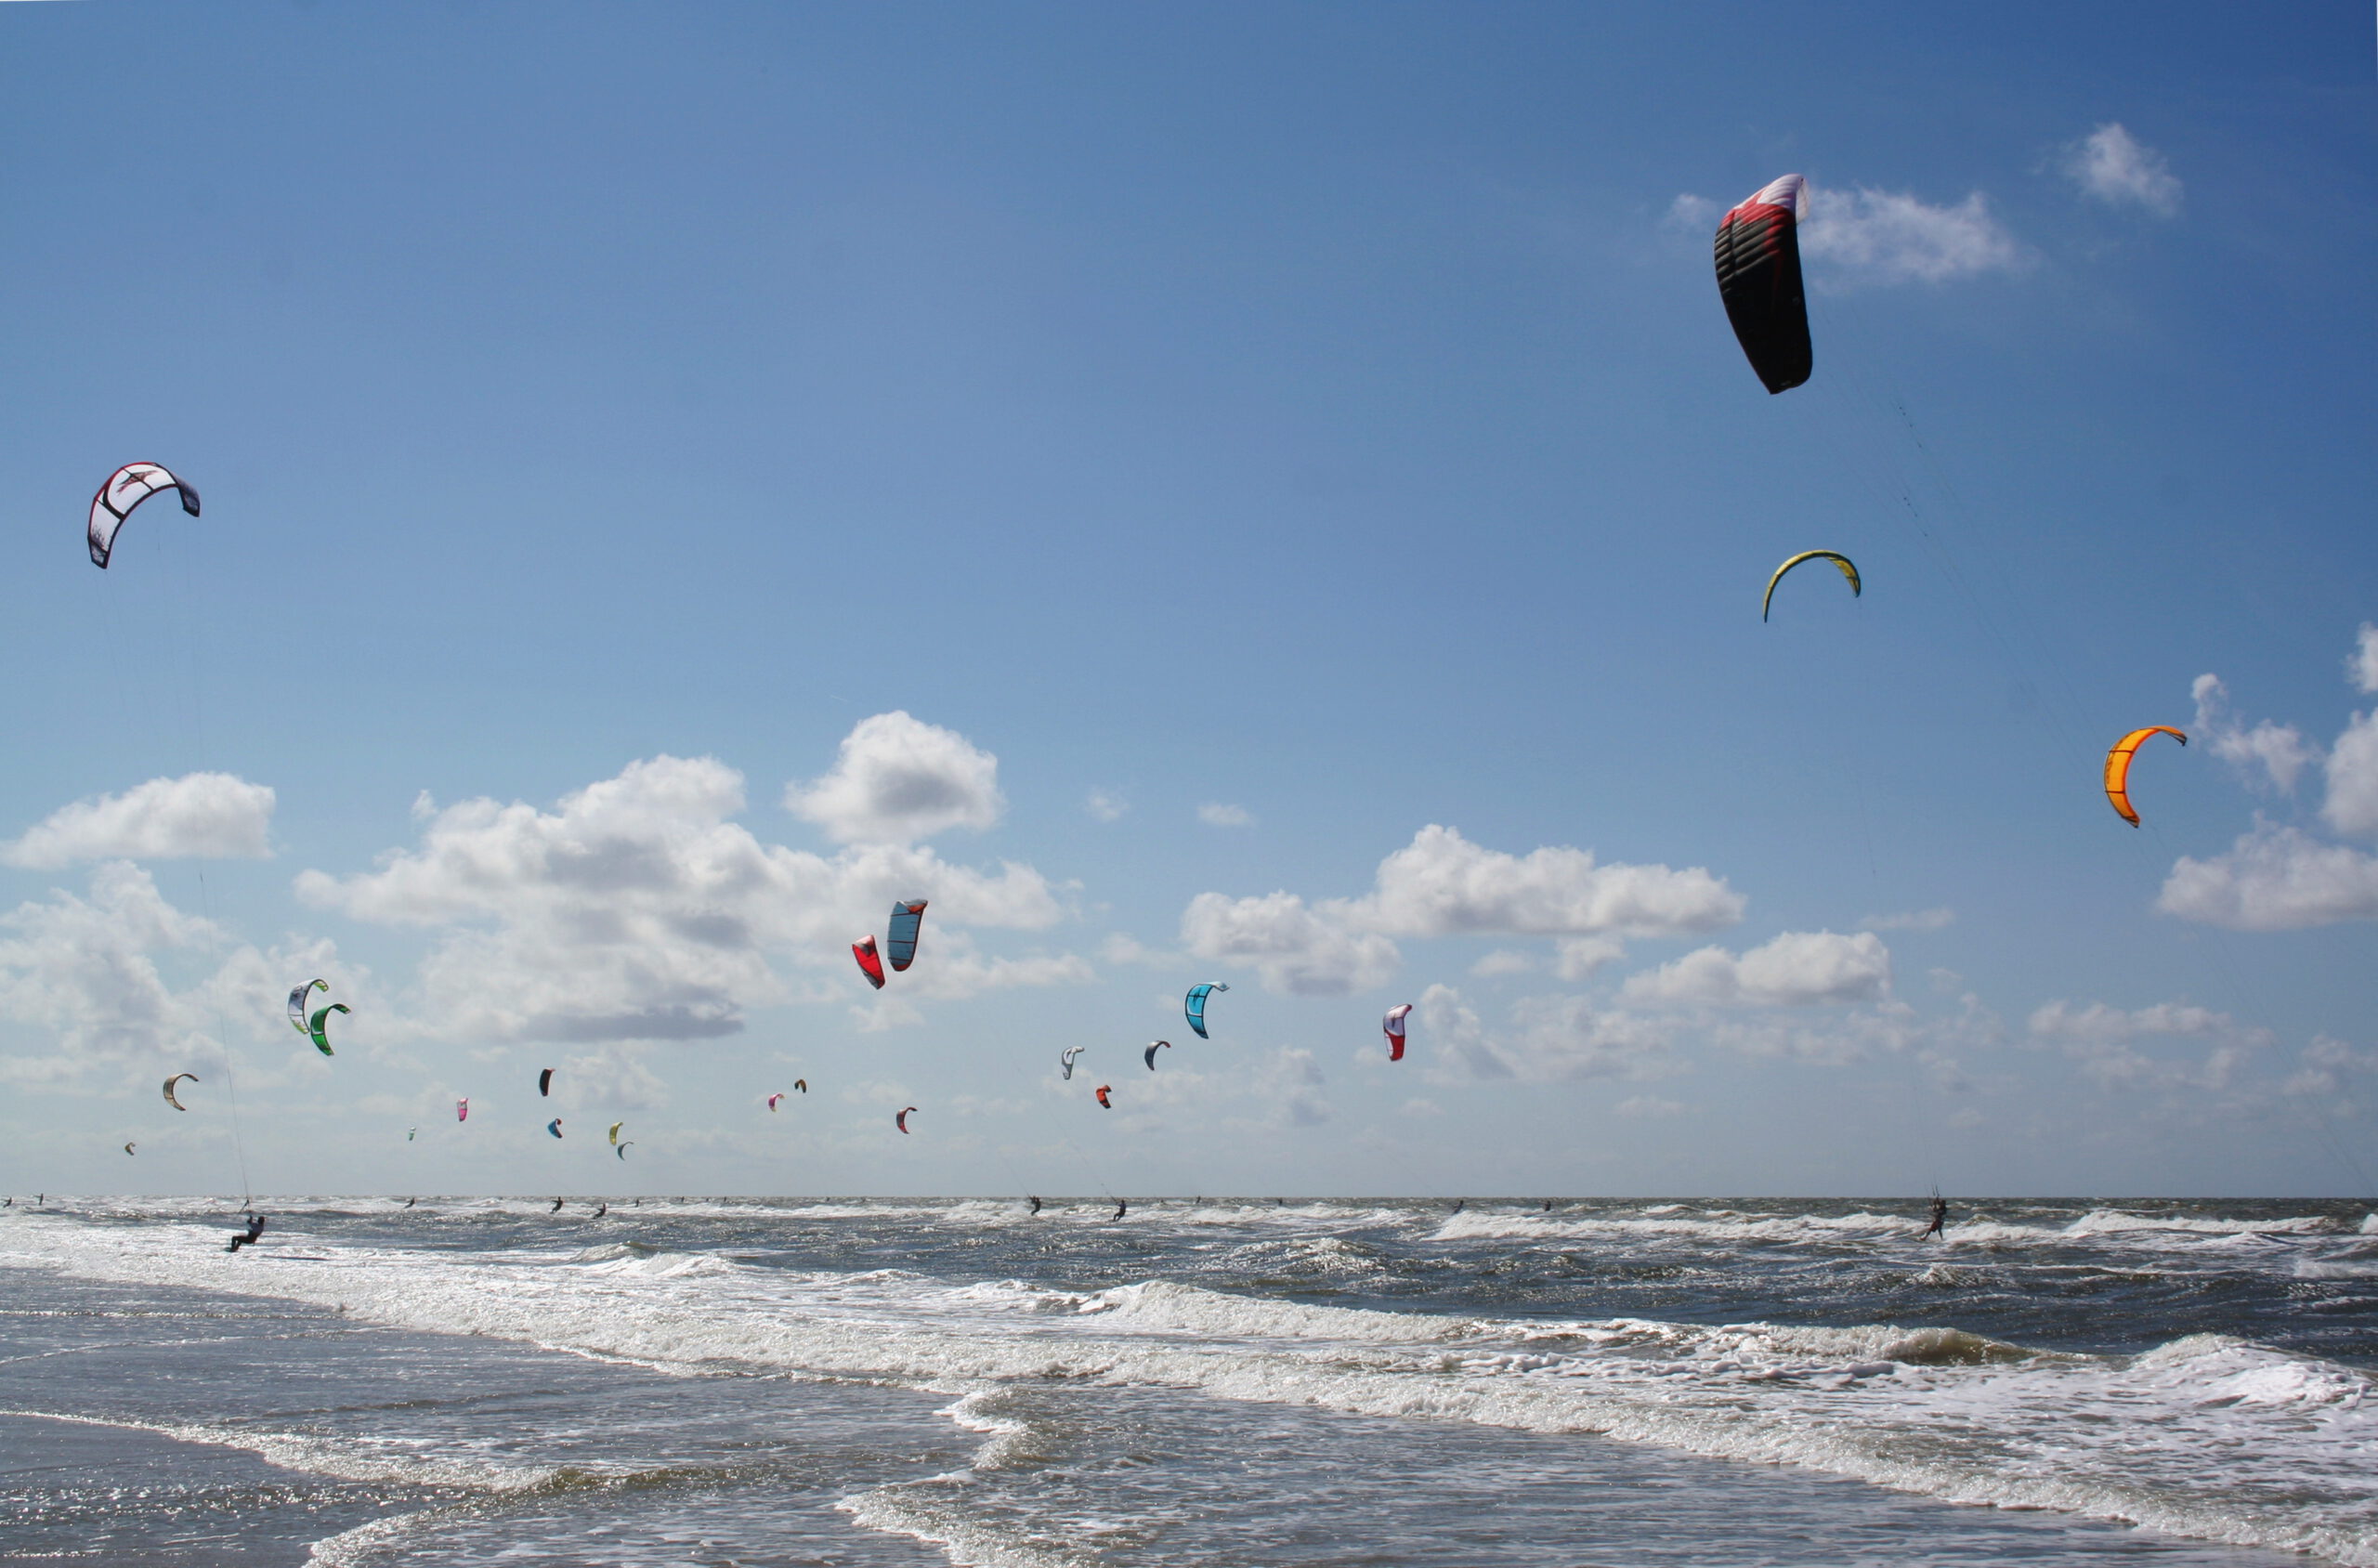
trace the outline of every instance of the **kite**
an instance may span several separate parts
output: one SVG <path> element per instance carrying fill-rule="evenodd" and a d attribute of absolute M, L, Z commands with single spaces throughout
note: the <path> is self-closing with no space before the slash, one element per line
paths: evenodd
<path fill-rule="evenodd" d="M 326 980 L 316 978 L 293 989 L 289 996 L 288 1007 L 291 1025 L 302 1035 L 307 1033 L 306 1004 L 308 990 L 328 990 Z"/>
<path fill-rule="evenodd" d="M 1085 1051 L 1087 1047 L 1076 1046 L 1067 1049 L 1061 1052 L 1061 1067 L 1064 1079 L 1070 1080 L 1077 1059 Z"/>
<path fill-rule="evenodd" d="M 1406 1020 L 1413 1008 L 1411 1003 L 1398 1005 L 1387 1012 L 1383 1020 L 1383 1030 L 1389 1046 L 1391 1062 L 1403 1060 L 1406 1042 Z"/>
<path fill-rule="evenodd" d="M 1160 1039 L 1150 1044 L 1143 1052 L 1143 1059 L 1149 1070 L 1154 1071 L 1156 1052 L 1160 1049 L 1169 1049 L 1169 1041 Z"/>
<path fill-rule="evenodd" d="M 922 916 L 927 907 L 927 901 L 920 899 L 895 904 L 889 920 L 886 935 L 888 962 L 894 972 L 905 972 L 915 960 Z"/>
<path fill-rule="evenodd" d="M 1762 621 L 1767 621 L 1775 587 L 1784 575 L 1802 563 L 1816 559 L 1830 560 L 1836 565 L 1851 588 L 1854 596 L 1861 596 L 1862 592 L 1862 581 L 1855 566 L 1847 556 L 1834 551 L 1819 549 L 1802 552 L 1790 557 L 1775 569 L 1767 587 L 1762 602 Z"/>
<path fill-rule="evenodd" d="M 407 1137 L 408 1141 L 414 1141 L 417 1131 L 417 1127 L 408 1129 Z"/>
<path fill-rule="evenodd" d="M 128 1156 L 136 1154 L 136 1144 L 132 1142 L 127 1142 L 122 1146 Z"/>
<path fill-rule="evenodd" d="M 176 1085 L 183 1079 L 195 1082 L 202 1081 L 194 1073 L 180 1072 L 170 1076 L 163 1081 L 163 1091 L 165 1102 L 177 1111 L 186 1111 L 187 1107 L 182 1104 L 176 1096 Z"/>
<path fill-rule="evenodd" d="M 2157 733 L 2172 735 L 2184 747 L 2189 739 L 2183 732 L 2174 727 L 2158 725 L 2135 730 L 2115 743 L 2108 754 L 2104 773 L 2104 788 L 2108 800 L 2117 813 L 2135 828 L 2140 826 L 2140 817 L 2131 804 L 2127 793 L 2127 781 L 2134 755 L 2140 745 Z"/>
<path fill-rule="evenodd" d="M 1804 177 L 1793 173 L 1775 180 L 1727 213 L 1715 236 L 1716 277 L 1728 318 L 1750 365 L 1771 395 L 1805 384 L 1811 372 L 1812 359 L 1797 229 L 1808 197 Z"/>
<path fill-rule="evenodd" d="M 1185 1016 L 1196 1034 L 1202 1039 L 1209 1039 L 1205 1024 L 1205 1012 L 1209 994 L 1229 990 L 1227 984 L 1209 983 L 1196 986 L 1187 994 L 1184 1003 Z"/>
<path fill-rule="evenodd" d="M 1095 1091 L 1095 1097 L 1102 1107 L 1111 1109 L 1111 1104 L 1109 1097 L 1111 1091 L 1111 1086 L 1102 1085 Z"/>
<path fill-rule="evenodd" d="M 907 1116 L 917 1111 L 919 1107 L 909 1105 L 895 1115 L 895 1125 L 900 1132 L 906 1134 L 909 1130 L 905 1124 Z"/>
<path fill-rule="evenodd" d="M 852 951 L 860 969 L 874 988 L 882 989 L 885 982 L 882 962 L 878 955 L 876 939 L 870 934 L 852 946 Z"/>
<path fill-rule="evenodd" d="M 557 1140 L 564 1136 L 562 1130 L 562 1118 L 557 1117 L 547 1123 L 546 1130 L 550 1136 Z"/>
<path fill-rule="evenodd" d="M 633 1145 L 634 1141 L 630 1140 L 617 1144 L 615 1148 L 616 1156 L 623 1161 L 627 1148 Z"/>
<path fill-rule="evenodd" d="M 808 1087 L 804 1078 L 796 1078 L 795 1089 L 805 1095 L 808 1091 Z"/>
<path fill-rule="evenodd" d="M 334 1054 L 326 1034 L 327 1021 L 331 1013 L 348 1013 L 352 1012 L 346 1004 L 333 1003 L 322 1009 L 318 1010 L 311 1015 L 308 1031 L 313 1044 L 321 1054 L 328 1056 Z"/>
<path fill-rule="evenodd" d="M 539 1094 L 542 1098 L 549 1094 L 550 1085 L 555 1069 L 548 1067 L 541 1070 L 538 1080 Z"/>
<path fill-rule="evenodd" d="M 142 462 L 124 464 L 109 477 L 94 496 L 89 515 L 87 540 L 91 560 L 103 570 L 108 567 L 115 536 L 132 511 L 149 497 L 167 489 L 176 491 L 184 512 L 194 517 L 200 516 L 200 499 L 196 490 L 158 464 Z"/>
<path fill-rule="evenodd" d="M 619 1134 L 624 1124 L 622 1120 L 609 1125 L 607 1136 L 608 1140 L 615 1148 L 620 1143 Z"/>
<path fill-rule="evenodd" d="M 457 1100 L 457 1122 L 466 1122 L 468 1113 L 468 1101 L 466 1097 Z"/>
<path fill-rule="evenodd" d="M 766 1096 L 766 1104 L 768 1108 L 772 1113 L 777 1110 L 780 1100 L 785 1096 L 780 1091 Z"/>

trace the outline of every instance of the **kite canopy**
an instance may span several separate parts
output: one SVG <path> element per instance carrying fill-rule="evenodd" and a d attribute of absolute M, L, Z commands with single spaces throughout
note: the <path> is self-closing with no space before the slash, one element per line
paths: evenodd
<path fill-rule="evenodd" d="M 133 510 L 150 496 L 170 489 L 178 494 L 183 510 L 192 517 L 201 515 L 199 493 L 163 466 L 154 463 L 136 462 L 116 469 L 94 495 L 89 516 L 87 539 L 91 561 L 103 570 L 108 566 L 115 536 Z"/>
<path fill-rule="evenodd" d="M 321 1054 L 328 1056 L 334 1054 L 326 1033 L 328 1016 L 333 1013 L 350 1013 L 351 1010 L 346 1004 L 333 1003 L 313 1013 L 309 1021 L 308 1031 L 312 1042 Z"/>
<path fill-rule="evenodd" d="M 562 1130 L 562 1118 L 557 1117 L 547 1123 L 546 1130 L 550 1136 L 558 1140 L 564 1136 Z"/>
<path fill-rule="evenodd" d="M 1111 1104 L 1109 1097 L 1112 1086 L 1103 1085 L 1096 1088 L 1095 1096 L 1102 1107 L 1111 1109 Z"/>
<path fill-rule="evenodd" d="M 1070 1080 L 1077 1059 L 1085 1051 L 1087 1047 L 1076 1046 L 1065 1049 L 1061 1053 L 1061 1067 L 1063 1079 Z"/>
<path fill-rule="evenodd" d="M 927 907 L 927 900 L 895 903 L 888 923 L 886 937 L 886 955 L 892 971 L 904 972 L 914 962 L 921 929 L 921 918 Z"/>
<path fill-rule="evenodd" d="M 2135 828 L 2140 826 L 2140 817 L 2130 803 L 2127 792 L 2127 782 L 2134 756 L 2139 746 L 2155 734 L 2170 734 L 2185 747 L 2188 737 L 2175 727 L 2157 725 L 2135 730 L 2118 740 L 2110 750 L 2105 764 L 2104 787 L 2107 797 L 2115 811 Z"/>
<path fill-rule="evenodd" d="M 308 1032 L 306 1006 L 308 991 L 313 990 L 328 991 L 327 980 L 316 978 L 294 988 L 289 995 L 288 1009 L 291 1025 L 302 1035 Z"/>
<path fill-rule="evenodd" d="M 1752 368 L 1771 395 L 1805 384 L 1811 372 L 1812 360 L 1797 228 L 1807 201 L 1806 180 L 1793 173 L 1772 182 L 1726 214 L 1715 236 L 1715 273 L 1730 322 Z"/>
<path fill-rule="evenodd" d="M 136 1151 L 136 1144 L 132 1142 L 127 1142 L 123 1146 L 125 1153 L 129 1156 L 135 1155 Z"/>
<path fill-rule="evenodd" d="M 1208 983 L 1196 986 L 1188 992 L 1184 1003 L 1184 1013 L 1193 1030 L 1200 1039 L 1209 1039 L 1205 1023 L 1205 1012 L 1209 995 L 1216 992 L 1226 992 L 1230 987 L 1222 983 Z"/>
<path fill-rule="evenodd" d="M 1862 581 L 1856 567 L 1847 556 L 1834 551 L 1820 549 L 1802 552 L 1792 556 L 1778 567 L 1770 578 L 1762 601 L 1762 621 L 1767 621 L 1776 586 L 1785 575 L 1802 563 L 1816 559 L 1830 560 L 1836 565 L 1850 587 L 1855 597 L 1862 595 Z"/>
<path fill-rule="evenodd" d="M 853 946 L 852 951 L 859 968 L 875 989 L 882 989 L 885 982 L 883 967 L 878 953 L 875 936 L 870 934 Z"/>
<path fill-rule="evenodd" d="M 1413 1004 L 1398 1004 L 1387 1012 L 1383 1019 L 1383 1030 L 1389 1046 L 1391 1061 L 1399 1061 L 1403 1058 L 1406 1042 L 1406 1020 L 1413 1008 Z"/>
<path fill-rule="evenodd" d="M 627 1148 L 633 1145 L 634 1140 L 619 1143 L 615 1148 L 616 1156 L 623 1161 Z"/>
<path fill-rule="evenodd" d="M 797 1078 L 795 1085 L 796 1091 L 804 1094 L 808 1092 L 808 1087 L 804 1078 Z"/>
<path fill-rule="evenodd" d="M 186 1111 L 187 1107 L 178 1101 L 175 1092 L 176 1084 L 184 1080 L 195 1082 L 202 1081 L 194 1073 L 181 1072 L 170 1076 L 163 1081 L 163 1091 L 165 1102 L 177 1111 Z"/>
<path fill-rule="evenodd" d="M 541 1098 L 548 1095 L 555 1069 L 548 1067 L 541 1070 L 538 1080 L 538 1088 Z"/>
<path fill-rule="evenodd" d="M 1149 1070 L 1154 1071 L 1156 1053 L 1159 1049 L 1169 1049 L 1169 1042 L 1159 1039 L 1150 1044 L 1143 1052 L 1143 1059 Z"/>
<path fill-rule="evenodd" d="M 623 1125 L 623 1121 L 619 1121 L 609 1125 L 607 1135 L 608 1140 L 615 1148 L 620 1143 L 619 1134 Z"/>
<path fill-rule="evenodd" d="M 906 1118 L 908 1115 L 915 1113 L 919 1108 L 911 1104 L 895 1115 L 895 1125 L 900 1132 L 906 1134 L 909 1130 L 906 1125 Z"/>
<path fill-rule="evenodd" d="M 777 1111 L 780 1101 L 785 1095 L 780 1091 L 769 1094 L 766 1099 L 767 1106 L 771 1112 Z"/>
<path fill-rule="evenodd" d="M 458 1122 L 467 1121 L 468 1108 L 468 1101 L 466 1097 L 458 1099 L 456 1115 Z"/>

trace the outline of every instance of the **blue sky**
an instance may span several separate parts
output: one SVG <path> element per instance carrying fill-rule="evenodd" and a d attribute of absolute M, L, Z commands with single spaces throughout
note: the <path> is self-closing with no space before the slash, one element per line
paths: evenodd
<path fill-rule="evenodd" d="M 2354 1193 L 2368 1188 L 2378 1037 L 2368 997 L 2378 841 L 2377 551 L 2369 541 L 2372 35 L 2359 7 L 1999 7 L 1953 19 L 1865 7 L 320 6 L 6 7 L 0 576 L 12 762 L 0 775 L 0 1054 L 16 1186 L 219 1191 L 234 1168 L 228 1095 L 164 1107 L 155 1081 L 233 1058 L 251 1178 L 271 1190 L 947 1191 Z M 1769 399 L 1733 346 L 1708 272 L 1715 216 L 1787 169 L 1807 174 L 1815 378 Z M 96 572 L 78 536 L 93 486 L 131 459 L 165 462 L 205 495 L 199 521 L 153 503 Z M 846 946 L 908 895 L 934 899 L 921 965 L 872 997 Z M 356 1008 L 327 1063 L 280 1020 L 286 987 L 319 972 Z M 2097 791 L 2105 746 L 2147 723 L 2191 730 L 2141 754 L 2135 833 Z M 1227 980 L 1214 1039 L 1138 1064 L 1202 979 Z M 1853 555 L 1866 592 L 1802 572 L 1755 613 L 1773 564 L 1812 546 Z M 1418 1002 L 1406 1061 L 1383 1061 L 1378 1014 Z"/>

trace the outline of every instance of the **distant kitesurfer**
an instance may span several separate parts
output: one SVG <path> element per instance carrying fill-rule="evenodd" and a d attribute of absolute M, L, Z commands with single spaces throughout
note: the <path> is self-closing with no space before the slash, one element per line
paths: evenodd
<path fill-rule="evenodd" d="M 1128 1209 L 1128 1200 L 1118 1199 L 1118 1206 L 1113 1219 L 1118 1221 L 1126 1216 Z"/>
<path fill-rule="evenodd" d="M 1550 1199 L 1543 1200 L 1542 1207 L 1542 1212 L 1548 1212 L 1551 1211 L 1553 1206 Z"/>
<path fill-rule="evenodd" d="M 417 1198 L 413 1197 L 409 1197 L 406 1201 L 405 1207 L 409 1209 L 414 1208 L 417 1203 Z"/>
<path fill-rule="evenodd" d="M 1923 1236 L 1938 1236 L 1945 1242 L 1945 1225 L 1949 1211 L 1949 1207 L 1945 1199 L 1935 1191 L 1931 1201 L 1930 1219 L 1927 1229 L 1923 1233 Z"/>
<path fill-rule="evenodd" d="M 608 1201 L 599 1203 L 592 1217 L 597 1219 L 604 1217 L 608 1211 Z"/>
<path fill-rule="evenodd" d="M 1043 1206 L 1041 1200 L 1036 1196 L 1031 1196 L 1029 1201 L 1031 1206 L 1030 1212 L 1036 1215 L 1041 1211 Z"/>
<path fill-rule="evenodd" d="M 245 1232 L 233 1234 L 226 1248 L 228 1252 L 235 1253 L 243 1246 L 253 1246 L 258 1241 L 268 1223 L 265 1216 L 250 1213 L 246 1216 L 247 1225 Z"/>
<path fill-rule="evenodd" d="M 1466 1206 L 1466 1198 L 1458 1199 L 1451 1212 L 1455 1215 L 1460 1214 Z"/>
<path fill-rule="evenodd" d="M 559 1212 L 564 1206 L 564 1198 L 556 1197 L 553 1201 L 550 1212 Z"/>

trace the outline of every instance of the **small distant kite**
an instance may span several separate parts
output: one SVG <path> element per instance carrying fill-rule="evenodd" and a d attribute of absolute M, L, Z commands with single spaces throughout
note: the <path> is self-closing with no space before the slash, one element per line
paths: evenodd
<path fill-rule="evenodd" d="M 327 980 L 315 978 L 293 989 L 289 996 L 288 1004 L 289 1019 L 294 1028 L 302 1035 L 307 1034 L 307 993 L 312 990 L 328 991 Z"/>
<path fill-rule="evenodd" d="M 2184 747 L 2189 738 L 2177 728 L 2158 725 L 2134 730 L 2117 741 L 2108 753 L 2104 773 L 2104 790 L 2110 803 L 2117 813 L 2135 828 L 2140 826 L 2140 817 L 2130 803 L 2127 791 L 2127 782 L 2134 756 L 2139 746 L 2155 734 L 2170 734 Z"/>
<path fill-rule="evenodd" d="M 782 1091 L 769 1094 L 766 1098 L 766 1104 L 769 1110 L 773 1112 L 777 1110 L 779 1103 L 784 1096 Z"/>
<path fill-rule="evenodd" d="M 1111 1086 L 1103 1085 L 1097 1088 L 1095 1091 L 1095 1097 L 1103 1108 L 1112 1109 L 1110 1099 Z"/>
<path fill-rule="evenodd" d="M 127 1156 L 134 1156 L 136 1152 L 136 1144 L 132 1142 L 126 1142 L 123 1146 Z"/>
<path fill-rule="evenodd" d="M 408 1128 L 407 1136 L 407 1141 L 414 1141 L 417 1131 L 417 1127 Z"/>
<path fill-rule="evenodd" d="M 539 1096 L 543 1097 L 548 1095 L 555 1069 L 548 1067 L 541 1070 L 538 1080 Z"/>
<path fill-rule="evenodd" d="M 891 969 L 895 972 L 905 972 L 914 960 L 921 933 L 921 918 L 927 907 L 926 899 L 895 903 L 889 918 L 886 935 L 887 957 Z"/>
<path fill-rule="evenodd" d="M 160 464 L 138 461 L 118 468 L 96 492 L 89 514 L 87 539 L 91 561 L 103 570 L 108 567 L 115 536 L 132 511 L 149 497 L 168 489 L 176 491 L 185 513 L 194 517 L 200 516 L 200 499 L 196 490 Z"/>
<path fill-rule="evenodd" d="M 608 1143 L 616 1147 L 620 1142 L 619 1134 L 624 1124 L 622 1120 L 609 1125 L 607 1136 Z"/>
<path fill-rule="evenodd" d="M 883 967 L 878 952 L 875 936 L 869 934 L 852 946 L 853 956 L 872 987 L 880 990 L 885 984 Z"/>
<path fill-rule="evenodd" d="M 809 1091 L 805 1078 L 797 1078 L 795 1084 L 795 1090 L 805 1095 Z"/>
<path fill-rule="evenodd" d="M 168 1077 L 163 1082 L 163 1091 L 164 1101 L 177 1111 L 186 1111 L 187 1107 L 180 1103 L 176 1094 L 176 1086 L 182 1081 L 200 1082 L 197 1075 L 187 1072 L 180 1072 Z"/>
<path fill-rule="evenodd" d="M 562 1130 L 562 1119 L 558 1117 L 548 1122 L 546 1129 L 547 1132 L 555 1139 L 561 1139 L 564 1135 Z"/>
<path fill-rule="evenodd" d="M 1789 173 L 1766 186 L 1726 214 L 1716 234 L 1714 252 L 1717 281 L 1731 325 L 1753 370 L 1771 395 L 1804 385 L 1811 373 L 1812 358 L 1797 229 L 1808 199 L 1804 176 Z"/>
<path fill-rule="evenodd" d="M 1391 1062 L 1403 1060 L 1406 1043 L 1406 1020 L 1413 1008 L 1411 1003 L 1398 1005 L 1387 1012 L 1383 1020 L 1383 1031 L 1389 1046 Z"/>
<path fill-rule="evenodd" d="M 467 1120 L 469 1102 L 466 1097 L 458 1099 L 456 1114 L 458 1122 L 464 1122 Z"/>
<path fill-rule="evenodd" d="M 1065 1049 L 1061 1053 L 1061 1067 L 1063 1079 L 1069 1081 L 1077 1060 L 1087 1047 L 1076 1046 Z"/>
<path fill-rule="evenodd" d="M 1217 992 L 1226 992 L 1230 987 L 1222 983 L 1205 983 L 1192 987 L 1184 1000 L 1184 1014 L 1195 1033 L 1201 1039 L 1209 1039 L 1206 1026 L 1205 1018 L 1208 1000 L 1210 995 Z"/>
<path fill-rule="evenodd" d="M 1855 597 L 1862 595 L 1862 579 L 1854 564 L 1845 555 L 1831 550 L 1819 549 L 1801 552 L 1785 560 L 1772 574 L 1762 600 L 1762 621 L 1767 621 L 1776 586 L 1787 573 L 1805 562 L 1820 559 L 1832 561 L 1849 585 Z"/>
<path fill-rule="evenodd" d="M 1159 1039 L 1150 1044 L 1143 1052 L 1143 1059 L 1148 1069 L 1154 1071 L 1156 1065 L 1156 1053 L 1159 1049 L 1169 1049 L 1169 1041 Z"/>
<path fill-rule="evenodd" d="M 352 1011 L 344 1003 L 333 1003 L 315 1012 L 310 1017 L 308 1030 L 312 1042 L 320 1053 L 328 1057 L 334 1054 L 326 1033 L 327 1020 L 332 1013 L 348 1013 Z"/>
<path fill-rule="evenodd" d="M 616 1156 L 620 1160 L 624 1160 L 626 1150 L 634 1144 L 634 1140 L 619 1143 L 615 1147 Z"/>
<path fill-rule="evenodd" d="M 907 1107 L 895 1115 L 895 1125 L 900 1132 L 907 1134 L 909 1130 L 906 1125 L 906 1119 L 908 1115 L 916 1112 L 920 1108 L 913 1105 Z"/>

